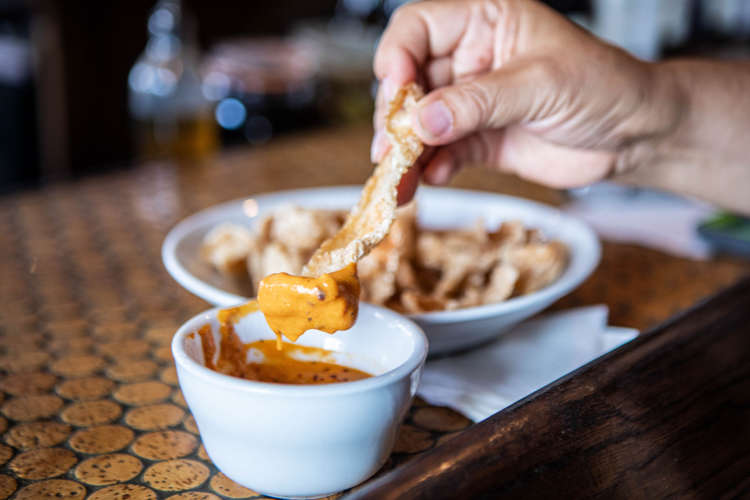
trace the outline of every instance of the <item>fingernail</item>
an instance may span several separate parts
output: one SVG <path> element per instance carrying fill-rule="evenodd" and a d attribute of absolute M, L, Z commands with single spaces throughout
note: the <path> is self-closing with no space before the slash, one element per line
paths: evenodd
<path fill-rule="evenodd" d="M 375 134 L 372 141 L 371 148 L 371 161 L 374 163 L 378 163 L 383 157 L 388 144 L 387 137 L 385 134 L 383 129 L 379 129 Z"/>
<path fill-rule="evenodd" d="M 453 119 L 450 110 L 443 102 L 438 100 L 429 104 L 420 110 L 418 116 L 421 127 L 430 134 L 435 137 L 439 137 L 448 132 L 451 127 Z"/>

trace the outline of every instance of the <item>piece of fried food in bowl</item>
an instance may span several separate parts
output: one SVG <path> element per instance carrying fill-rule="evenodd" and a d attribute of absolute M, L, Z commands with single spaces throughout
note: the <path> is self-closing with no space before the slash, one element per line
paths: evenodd
<path fill-rule="evenodd" d="M 362 300 L 409 314 L 461 309 L 500 302 L 537 291 L 555 281 L 564 272 L 568 259 L 567 248 L 561 242 L 547 240 L 539 230 L 525 227 L 520 221 L 505 221 L 493 230 L 488 230 L 483 220 L 477 220 L 473 226 L 447 229 L 428 229 L 418 225 L 416 204 L 412 203 L 398 209 L 395 221 L 387 237 L 357 264 Z M 247 268 L 256 291 L 261 278 L 273 273 L 299 274 L 320 243 L 335 234 L 345 218 L 345 212 L 337 210 L 323 210 L 286 205 L 278 208 L 260 220 L 247 248 Z M 226 271 L 209 260 L 221 273 Z"/>

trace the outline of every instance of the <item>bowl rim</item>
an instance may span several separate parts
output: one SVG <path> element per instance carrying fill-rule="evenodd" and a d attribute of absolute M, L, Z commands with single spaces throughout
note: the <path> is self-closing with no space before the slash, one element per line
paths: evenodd
<path fill-rule="evenodd" d="M 428 340 L 422 328 L 409 318 L 383 307 L 361 303 L 359 313 L 372 314 L 377 321 L 377 316 L 386 316 L 385 320 L 398 323 L 402 328 L 414 341 L 414 348 L 405 361 L 394 368 L 379 375 L 374 375 L 368 378 L 354 381 L 319 385 L 302 385 L 282 384 L 254 381 L 231 376 L 212 370 L 192 359 L 184 350 L 184 339 L 187 335 L 196 331 L 203 325 L 216 318 L 216 313 L 225 307 L 216 307 L 197 314 L 181 325 L 172 338 L 171 348 L 175 363 L 195 376 L 207 383 L 246 393 L 269 395 L 299 397 L 312 397 L 335 396 L 370 391 L 396 382 L 410 375 L 424 364 L 428 351 Z M 258 312 L 251 314 L 262 314 Z"/>
<path fill-rule="evenodd" d="M 491 202 L 506 201 L 516 206 L 524 206 L 536 211 L 545 211 L 551 216 L 563 218 L 581 236 L 583 243 L 591 251 L 588 260 L 580 262 L 576 274 L 568 273 L 573 259 L 581 257 L 572 255 L 563 274 L 544 288 L 528 294 L 510 298 L 501 302 L 463 308 L 401 315 L 414 320 L 432 324 L 445 324 L 468 321 L 514 312 L 540 302 L 554 300 L 577 288 L 597 267 L 601 258 L 601 244 L 595 233 L 587 224 L 550 205 L 514 196 L 486 191 L 426 186 L 420 186 L 418 192 L 459 196 L 470 196 L 474 198 L 484 198 Z M 221 289 L 194 276 L 177 259 L 177 247 L 183 239 L 208 221 L 214 221 L 215 215 L 239 204 L 247 198 L 239 198 L 205 208 L 181 220 L 169 231 L 164 240 L 161 251 L 163 263 L 169 274 L 182 286 L 192 293 L 208 301 L 232 304 L 249 299 Z M 259 193 L 250 196 L 267 198 L 312 195 L 325 190 L 334 194 L 361 190 L 362 185 L 338 185 L 324 187 L 293 189 Z"/>

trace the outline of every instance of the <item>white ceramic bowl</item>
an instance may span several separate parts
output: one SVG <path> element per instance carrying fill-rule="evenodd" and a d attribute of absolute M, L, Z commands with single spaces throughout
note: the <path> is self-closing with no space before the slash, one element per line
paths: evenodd
<path fill-rule="evenodd" d="M 570 260 L 566 269 L 559 279 L 540 291 L 499 303 L 456 310 L 410 315 L 425 331 L 430 342 L 430 355 L 439 354 L 466 348 L 485 342 L 503 333 L 519 322 L 542 310 L 580 285 L 596 267 L 600 258 L 600 244 L 595 234 L 587 225 L 554 208 L 524 199 L 484 192 L 421 186 L 417 192 L 419 224 L 427 227 L 444 228 L 468 227 L 481 217 L 491 229 L 503 221 L 515 219 L 530 227 L 540 228 L 548 237 L 562 241 L 570 249 Z M 302 190 L 285 191 L 255 196 L 244 200 L 237 200 L 206 209 L 181 221 L 167 236 L 162 247 L 162 257 L 167 270 L 175 280 L 188 290 L 215 305 L 226 306 L 247 300 L 248 282 L 232 282 L 222 277 L 199 258 L 199 247 L 205 233 L 221 222 L 232 222 L 251 226 L 258 216 L 273 210 L 277 206 L 290 203 L 315 208 L 348 209 L 359 199 L 361 186 L 342 186 Z"/>
<path fill-rule="evenodd" d="M 324 385 L 284 385 L 250 381 L 225 375 L 205 368 L 199 335 L 189 335 L 209 323 L 218 341 L 218 323 L 215 309 L 202 313 L 185 323 L 174 336 L 172 347 L 181 389 L 195 419 L 208 455 L 220 470 L 238 483 L 267 495 L 286 497 L 316 497 L 328 495 L 356 485 L 374 474 L 387 459 L 392 449 L 397 429 L 416 391 L 427 351 L 427 340 L 420 328 L 410 320 L 384 308 L 361 303 L 357 324 L 349 330 L 330 335 L 317 331 L 309 331 L 298 340 L 299 344 L 324 348 L 336 352 L 336 362 L 372 373 L 373 377 L 352 382 Z M 236 326 L 237 335 L 245 342 L 275 338 L 259 312 L 242 319 Z"/>

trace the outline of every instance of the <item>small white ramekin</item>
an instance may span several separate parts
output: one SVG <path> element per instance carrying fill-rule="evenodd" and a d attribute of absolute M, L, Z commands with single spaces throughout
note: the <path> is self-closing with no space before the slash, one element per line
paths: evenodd
<path fill-rule="evenodd" d="M 369 372 L 374 377 L 352 382 L 324 385 L 282 385 L 245 380 L 224 375 L 206 368 L 199 336 L 192 333 L 209 323 L 218 341 L 218 322 L 215 309 L 199 314 L 184 324 L 173 337 L 172 348 L 181 389 L 195 419 L 208 455 L 219 469 L 236 482 L 266 495 L 286 497 L 321 497 L 352 487 L 374 474 L 387 459 L 392 449 L 398 427 L 416 391 L 428 347 L 425 335 L 414 322 L 389 310 L 361 303 L 359 317 L 353 329 L 331 335 L 316 331 L 307 332 L 297 341 L 302 345 L 319 347 L 333 351 L 337 362 Z M 236 326 L 237 335 L 245 342 L 275 338 L 259 312 L 242 319 Z"/>

